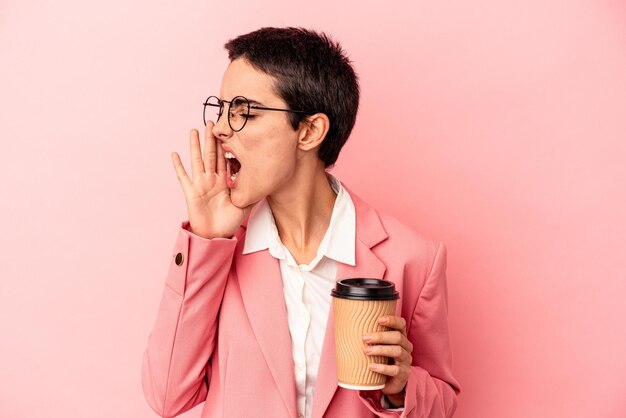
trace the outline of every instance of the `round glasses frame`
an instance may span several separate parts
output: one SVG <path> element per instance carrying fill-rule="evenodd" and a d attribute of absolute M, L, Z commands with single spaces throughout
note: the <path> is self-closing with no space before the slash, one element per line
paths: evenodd
<path fill-rule="evenodd" d="M 205 127 L 207 123 L 207 107 L 210 106 L 219 108 L 217 120 L 218 122 L 223 113 L 224 103 L 228 103 L 228 124 L 231 130 L 235 132 L 241 131 L 246 124 L 248 120 L 250 109 L 254 109 L 276 111 L 305 114 L 312 114 L 301 110 L 296 110 L 276 108 L 266 107 L 251 105 L 249 100 L 242 96 L 236 96 L 230 101 L 222 100 L 217 97 L 212 95 L 207 98 L 203 104 L 203 119 Z M 231 122 L 232 114 L 230 111 L 232 102 L 234 102 L 243 104 L 246 113 L 240 116 L 245 120 L 239 129 L 234 129 Z M 210 103 L 211 98 L 218 102 L 216 103 Z"/>

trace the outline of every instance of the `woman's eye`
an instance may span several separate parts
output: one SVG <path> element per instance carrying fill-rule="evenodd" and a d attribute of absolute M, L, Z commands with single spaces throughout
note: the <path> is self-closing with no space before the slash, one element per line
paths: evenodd
<path fill-rule="evenodd" d="M 247 119 L 252 119 L 256 117 L 256 115 L 241 115 Z"/>

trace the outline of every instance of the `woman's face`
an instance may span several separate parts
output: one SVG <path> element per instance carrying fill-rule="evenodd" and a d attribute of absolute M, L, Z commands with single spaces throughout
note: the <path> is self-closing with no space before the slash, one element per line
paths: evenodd
<path fill-rule="evenodd" d="M 242 166 L 234 183 L 227 179 L 231 193 L 231 199 L 234 205 L 242 208 L 257 202 L 279 190 L 293 179 L 296 167 L 298 135 L 300 131 L 294 131 L 288 119 L 289 112 L 250 109 L 250 117 L 241 131 L 233 132 L 228 123 L 228 104 L 225 103 L 222 115 L 214 126 L 212 132 L 221 144 L 225 151 L 231 151 Z M 230 63 L 223 76 L 219 99 L 230 101 L 238 95 L 259 102 L 258 106 L 285 109 L 289 106 L 273 91 L 274 78 L 255 69 L 243 59 L 236 59 Z"/>

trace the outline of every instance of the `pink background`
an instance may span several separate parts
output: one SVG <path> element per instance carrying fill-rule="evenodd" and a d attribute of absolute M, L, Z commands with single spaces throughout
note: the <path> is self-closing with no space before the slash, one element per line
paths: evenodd
<path fill-rule="evenodd" d="M 178 226 L 186 217 L 186 206 L 169 155 L 177 150 L 189 168 L 188 130 L 202 127 L 201 104 L 207 95 L 217 92 L 227 60 L 223 45 L 230 38 L 262 26 L 300 25 L 327 31 L 345 46 L 360 76 L 363 94 L 357 125 L 333 173 L 373 205 L 448 245 L 450 317 L 455 372 L 463 387 L 456 418 L 624 417 L 626 412 L 623 381 L 626 371 L 625 291 L 626 183 L 626 4 L 622 1 L 577 0 L 372 2 L 325 0 L 314 3 L 289 1 L 256 2 L 150 1 L 64 2 L 3 0 L 0 6 L 1 233 L 2 277 L 0 284 L 0 416 L 4 418 L 61 417 L 155 417 L 143 398 L 140 375 L 142 353 L 155 317 Z M 199 417 L 200 407 L 183 416 Z"/>

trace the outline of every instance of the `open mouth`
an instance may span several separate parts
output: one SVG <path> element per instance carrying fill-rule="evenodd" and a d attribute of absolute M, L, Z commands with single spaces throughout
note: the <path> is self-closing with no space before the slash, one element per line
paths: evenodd
<path fill-rule="evenodd" d="M 237 159 L 234 154 L 228 151 L 225 155 L 227 166 L 227 175 L 233 183 L 238 177 L 239 173 L 241 169 L 241 163 Z"/>

